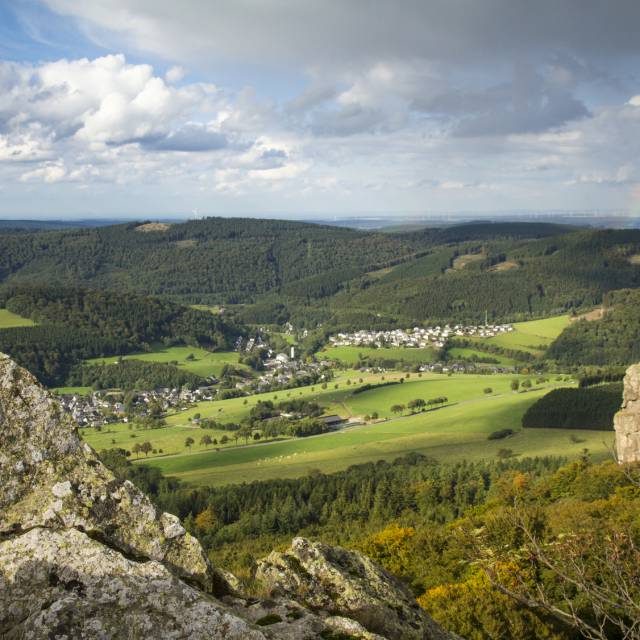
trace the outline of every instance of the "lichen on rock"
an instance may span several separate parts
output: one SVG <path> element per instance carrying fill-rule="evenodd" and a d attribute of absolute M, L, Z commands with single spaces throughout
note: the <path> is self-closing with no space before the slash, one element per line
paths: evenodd
<path fill-rule="evenodd" d="M 367 630 L 389 638 L 402 638 L 408 640 L 438 640 L 452 637 L 435 624 L 431 619 L 418 605 L 407 587 L 364 555 L 338 547 L 333 547 L 317 542 L 311 542 L 303 538 L 295 538 L 290 548 L 285 553 L 273 552 L 257 564 L 256 579 L 270 589 L 273 596 L 286 596 L 300 601 L 311 609 L 322 610 L 358 621 Z"/>
<path fill-rule="evenodd" d="M 616 450 L 618 461 L 622 463 L 640 462 L 640 365 L 634 364 L 627 369 L 624 379 L 622 408 L 614 415 L 614 427 L 616 434 Z"/>
<path fill-rule="evenodd" d="M 0 636 L 9 640 L 28 638 L 34 640 L 54 638 L 135 638 L 192 639 L 265 640 L 264 634 L 203 592 L 184 583 L 158 562 L 152 560 L 140 562 L 127 558 L 75 529 L 55 530 L 36 528 L 0 544 Z"/>
<path fill-rule="evenodd" d="M 159 513 L 146 495 L 128 481 L 120 482 L 101 462 L 93 450 L 79 439 L 75 425 L 61 410 L 55 398 L 37 383 L 34 377 L 5 356 L 0 359 L 0 421 L 2 428 L 0 455 L 0 536 L 37 527 L 82 530 L 129 555 L 142 559 L 148 558 L 169 564 L 176 573 L 199 583 L 205 590 L 214 591 L 220 587 L 220 580 L 212 570 L 198 542 L 184 530 L 175 516 Z"/>

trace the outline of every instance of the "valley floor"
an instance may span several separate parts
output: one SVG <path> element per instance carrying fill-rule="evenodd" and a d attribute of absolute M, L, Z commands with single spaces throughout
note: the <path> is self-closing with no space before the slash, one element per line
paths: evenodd
<path fill-rule="evenodd" d="M 547 383 L 526 393 L 514 393 L 509 388 L 511 376 L 465 376 L 461 375 L 436 379 L 408 381 L 403 384 L 375 389 L 358 394 L 334 391 L 321 401 L 332 400 L 331 407 L 359 415 L 377 406 L 386 408 L 381 416 L 389 415 L 388 403 L 403 401 L 410 397 L 431 397 L 445 392 L 450 402 L 441 408 L 413 415 L 383 419 L 377 422 L 349 427 L 317 437 L 292 439 L 254 446 L 231 446 L 217 450 L 202 450 L 141 460 L 146 464 L 157 466 L 165 473 L 195 484 L 212 486 L 266 479 L 303 476 L 314 472 L 331 473 L 352 465 L 381 459 L 390 460 L 412 452 L 418 452 L 442 462 L 468 460 L 495 459 L 500 450 L 511 450 L 502 454 L 521 457 L 552 455 L 578 457 L 586 447 L 596 459 L 606 459 L 613 444 L 613 432 L 558 429 L 520 429 L 522 415 L 532 403 L 560 383 Z M 517 433 L 505 439 L 487 440 L 491 432 L 509 428 Z M 183 439 L 188 427 L 174 425 Z M 482 390 L 490 384 L 495 392 L 487 395 Z M 192 427 L 191 433 L 205 433 Z"/>

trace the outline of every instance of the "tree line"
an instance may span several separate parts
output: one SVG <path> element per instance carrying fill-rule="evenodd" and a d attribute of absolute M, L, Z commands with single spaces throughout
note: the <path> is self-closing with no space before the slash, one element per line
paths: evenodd
<path fill-rule="evenodd" d="M 196 310 L 163 300 L 122 292 L 38 285 L 34 286 L 13 286 L 0 288 L 0 306 L 37 322 L 37 326 L 0 330 L 0 350 L 9 354 L 20 364 L 28 369 L 46 384 L 53 386 L 65 385 L 72 371 L 85 359 L 104 356 L 122 355 L 139 350 L 148 350 L 154 342 L 167 346 L 185 344 L 213 350 L 229 348 L 236 337 L 245 331 L 242 326 L 205 311 Z"/>

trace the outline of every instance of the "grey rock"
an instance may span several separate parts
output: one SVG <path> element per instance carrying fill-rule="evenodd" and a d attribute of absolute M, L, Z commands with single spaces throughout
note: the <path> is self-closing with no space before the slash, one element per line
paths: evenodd
<path fill-rule="evenodd" d="M 640 364 L 635 364 L 628 368 L 624 379 L 622 408 L 614 415 L 614 427 L 616 435 L 616 449 L 618 461 L 622 463 L 640 462 Z"/>
<path fill-rule="evenodd" d="M 25 639 L 34 640 L 92 638 L 107 640 L 123 638 L 203 639 L 264 640 L 265 636 L 260 630 L 231 612 L 217 600 L 201 591 L 184 583 L 158 562 L 150 560 L 141 562 L 130 559 L 74 529 L 58 531 L 36 528 L 0 544 L 0 637 L 10 640 Z"/>
<path fill-rule="evenodd" d="M 333 547 L 317 542 L 311 542 L 303 538 L 295 538 L 290 548 L 284 553 L 274 552 L 257 564 L 256 579 L 264 585 L 275 598 L 284 596 L 298 601 L 313 610 L 320 610 L 355 620 L 369 631 L 387 638 L 402 638 L 408 640 L 443 640 L 455 637 L 443 630 L 419 607 L 407 587 L 364 555 L 338 547 Z"/>
<path fill-rule="evenodd" d="M 184 530 L 175 516 L 158 513 L 149 499 L 130 482 L 120 482 L 100 461 L 94 451 L 80 440 L 75 426 L 61 410 L 58 403 L 29 373 L 5 356 L 0 359 L 0 423 L 2 430 L 0 453 L 0 535 L 38 527 L 82 530 L 129 555 L 142 559 L 153 559 L 172 567 L 175 573 L 198 583 L 207 591 L 225 592 L 225 584 L 210 566 L 199 543 Z"/>

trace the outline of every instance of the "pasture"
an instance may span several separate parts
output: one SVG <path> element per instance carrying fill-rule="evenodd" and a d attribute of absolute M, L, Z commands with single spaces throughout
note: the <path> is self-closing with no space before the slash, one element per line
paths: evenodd
<path fill-rule="evenodd" d="M 361 359 L 369 358 L 375 361 L 379 360 L 398 361 L 402 361 L 408 364 L 424 364 L 436 361 L 436 351 L 430 348 L 409 348 L 395 347 L 383 348 L 352 346 L 339 346 L 337 347 L 328 347 L 315 354 L 318 359 L 323 359 L 334 360 L 349 365 L 354 365 Z"/>
<path fill-rule="evenodd" d="M 210 486 L 274 478 L 297 477 L 316 471 L 331 473 L 355 464 L 382 459 L 390 460 L 410 452 L 418 452 L 444 462 L 495 458 L 500 449 L 510 449 L 515 456 L 561 455 L 575 458 L 587 447 L 597 459 L 605 458 L 613 441 L 613 432 L 552 429 L 520 430 L 520 420 L 527 407 L 548 390 L 540 389 L 526 393 L 510 393 L 478 397 L 433 411 L 345 429 L 331 434 L 246 447 L 233 447 L 225 450 L 150 459 L 148 463 L 157 466 L 165 473 L 192 483 Z M 506 428 L 517 430 L 513 436 L 500 440 L 486 440 L 490 432 Z"/>
<path fill-rule="evenodd" d="M 471 337 L 472 341 L 484 342 L 508 349 L 527 352 L 540 357 L 546 348 L 570 323 L 570 316 L 564 315 L 545 319 L 514 323 L 514 331 L 497 335 L 491 338 L 483 338 Z"/>
<path fill-rule="evenodd" d="M 88 395 L 93 391 L 93 387 L 79 386 L 73 387 L 58 387 L 49 389 L 54 393 L 60 395 Z"/>
<path fill-rule="evenodd" d="M 133 359 L 151 362 L 168 363 L 175 363 L 178 367 L 202 377 L 219 376 L 225 364 L 231 364 L 237 367 L 249 369 L 243 365 L 239 365 L 239 354 L 235 352 L 210 352 L 197 347 L 185 346 L 174 346 L 170 347 L 156 346 L 152 351 L 133 353 L 121 357 L 125 360 Z M 119 356 L 86 360 L 86 364 L 93 364 L 108 365 L 117 362 Z"/>
<path fill-rule="evenodd" d="M 159 429 L 134 430 L 126 424 L 112 424 L 105 426 L 101 432 L 90 429 L 83 429 L 85 440 L 96 449 L 119 447 L 130 450 L 134 443 L 149 440 L 158 451 L 155 456 L 198 452 L 206 448 L 198 443 L 202 435 L 208 434 L 219 441 L 224 434 L 233 439 L 233 431 L 202 429 L 191 421 L 198 415 L 202 418 L 210 418 L 221 423 L 239 422 L 248 416 L 251 409 L 259 401 L 271 400 L 275 403 L 292 399 L 305 399 L 317 402 L 323 406 L 326 414 L 336 414 L 355 420 L 363 420 L 365 416 L 377 413 L 380 419 L 398 416 L 391 411 L 392 405 L 405 405 L 404 415 L 408 413 L 406 406 L 412 399 L 421 398 L 427 401 L 432 398 L 447 397 L 450 406 L 491 395 L 511 394 L 510 385 L 512 379 L 520 376 L 498 375 L 448 375 L 425 373 L 420 377 L 416 374 L 392 374 L 359 374 L 354 371 L 343 371 L 323 389 L 321 385 L 316 385 L 225 400 L 201 402 L 184 411 L 179 411 L 167 416 L 167 426 Z M 373 388 L 363 392 L 354 394 L 354 390 L 366 384 L 376 384 L 393 381 L 399 384 Z M 185 446 L 185 440 L 189 435 L 196 441 L 189 452 Z M 491 394 L 484 393 L 487 388 L 493 389 Z M 428 413 L 432 414 L 445 409 L 439 409 Z M 398 383 L 402 376 L 404 383 Z M 549 382 L 549 387 L 556 385 Z"/>
<path fill-rule="evenodd" d="M 498 354 L 489 353 L 469 348 L 457 347 L 452 347 L 446 351 L 450 359 L 455 360 L 458 358 L 470 360 L 470 359 L 477 358 L 480 362 L 483 359 L 491 359 L 497 361 L 497 364 L 503 366 L 514 366 L 518 363 L 514 360 L 505 356 Z"/>
<path fill-rule="evenodd" d="M 410 374 L 410 378 L 406 378 L 406 374 L 395 372 L 380 374 L 365 374 L 348 370 L 341 373 L 323 389 L 320 384 L 226 400 L 202 402 L 185 411 L 168 416 L 166 421 L 172 426 L 189 424 L 189 419 L 200 413 L 200 418 L 210 418 L 220 422 L 238 422 L 249 415 L 250 410 L 257 402 L 270 400 L 276 403 L 292 399 L 304 399 L 317 402 L 325 407 L 325 413 L 360 419 L 375 412 L 382 418 L 392 417 L 391 406 L 397 404 L 406 404 L 411 400 L 420 398 L 426 400 L 438 397 L 447 397 L 450 403 L 459 402 L 484 395 L 484 389 L 491 388 L 493 393 L 510 393 L 510 383 L 515 378 L 523 380 L 526 376 L 508 375 L 474 375 L 458 374 L 450 376 L 436 373 Z M 403 383 L 380 387 L 354 394 L 355 390 L 365 384 L 379 384 L 383 382 L 399 381 L 402 378 Z"/>
<path fill-rule="evenodd" d="M 0 311 L 0 329 L 6 328 L 27 327 L 35 326 L 35 324 L 32 320 L 25 318 L 13 313 L 7 309 L 1 308 Z"/>
<path fill-rule="evenodd" d="M 512 375 L 472 375 L 412 374 L 402 383 L 374 388 L 353 394 L 354 389 L 363 384 L 382 382 L 382 374 L 369 374 L 360 381 L 348 370 L 322 390 L 321 385 L 215 402 L 204 402 L 168 417 L 168 427 L 134 431 L 127 425 L 109 425 L 101 433 L 86 429 L 85 440 L 96 449 L 116 446 L 131 450 L 134 444 L 148 440 L 158 452 L 140 460 L 159 466 L 165 472 L 190 482 L 213 485 L 267 478 L 300 476 L 314 469 L 329 473 L 359 462 L 381 459 L 391 459 L 410 451 L 418 451 L 444 461 L 493 457 L 500 448 L 509 447 L 517 455 L 578 454 L 585 445 L 600 455 L 606 450 L 598 432 L 570 432 L 562 430 L 520 430 L 521 416 L 529 405 L 550 389 L 566 382 L 550 382 L 523 394 L 511 391 Z M 326 413 L 335 413 L 358 420 L 377 411 L 381 420 L 344 428 L 338 432 L 311 437 L 245 445 L 242 440 L 234 441 L 232 432 L 201 429 L 188 420 L 196 414 L 223 422 L 242 420 L 259 399 L 279 400 L 300 397 L 316 400 L 326 407 Z M 431 399 L 435 397 L 447 397 L 448 401 L 443 407 L 412 415 L 405 409 L 402 416 L 394 415 L 390 408 L 395 404 L 406 405 L 415 398 Z M 226 434 L 231 442 L 217 450 L 199 443 L 205 433 L 218 440 Z M 507 428 L 519 431 L 507 440 L 487 441 L 488 432 Z M 385 375 L 385 381 L 399 380 L 400 373 Z M 188 452 L 185 446 L 187 436 L 196 441 Z M 579 447 L 568 438 L 572 434 L 583 441 Z"/>
<path fill-rule="evenodd" d="M 195 441 L 190 451 L 212 450 L 212 446 L 201 445 L 200 440 L 204 435 L 208 435 L 213 439 L 220 440 L 225 433 L 229 441 L 226 445 L 216 445 L 220 448 L 235 446 L 234 433 L 220 430 L 205 430 L 194 424 L 188 424 L 177 426 L 169 426 L 156 429 L 135 429 L 132 425 L 120 423 L 105 425 L 100 432 L 90 428 L 81 429 L 82 438 L 95 449 L 100 450 L 115 447 L 131 451 L 133 446 L 137 443 L 141 444 L 148 440 L 156 451 L 155 455 L 151 452 L 150 456 L 179 454 L 188 451 L 184 441 L 189 437 Z M 143 454 L 141 459 L 145 459 Z"/>

